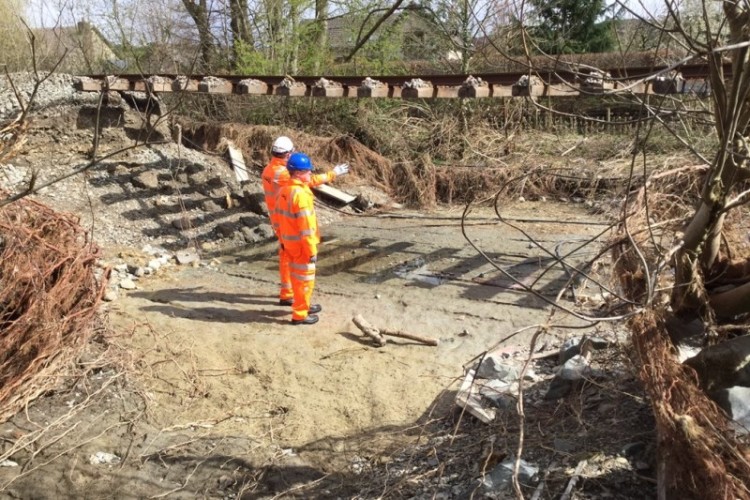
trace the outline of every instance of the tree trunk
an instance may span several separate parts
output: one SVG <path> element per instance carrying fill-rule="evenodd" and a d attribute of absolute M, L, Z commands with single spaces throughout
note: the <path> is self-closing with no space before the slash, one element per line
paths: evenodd
<path fill-rule="evenodd" d="M 284 63 L 282 58 L 284 57 L 283 44 L 284 37 L 283 36 L 284 25 L 283 12 L 283 0 L 267 0 L 268 27 L 270 44 L 268 57 L 272 64 L 275 72 L 281 72 Z"/>
<path fill-rule="evenodd" d="M 233 62 L 233 66 L 236 70 L 239 59 L 242 46 L 247 50 L 252 50 L 254 45 L 253 37 L 249 27 L 247 0 L 230 0 L 230 26 L 232 34 Z"/>
<path fill-rule="evenodd" d="M 199 71 L 209 72 L 213 61 L 214 45 L 210 27 L 209 11 L 207 5 L 207 0 L 198 0 L 197 2 L 190 0 L 182 0 L 184 6 L 194 22 L 198 31 L 200 54 L 201 58 L 198 65 Z"/>
<path fill-rule="evenodd" d="M 701 194 L 702 202 L 684 232 L 683 246 L 675 256 L 675 285 L 672 295 L 672 308 L 680 316 L 702 314 L 706 309 L 705 290 L 701 277 L 708 275 L 718 259 L 727 201 L 734 186 L 744 177 L 748 152 L 744 137 L 750 118 L 748 110 L 748 97 L 750 93 L 750 84 L 745 76 L 750 70 L 747 47 L 741 47 L 729 53 L 733 59 L 733 81 L 726 84 L 722 69 L 722 53 L 710 53 L 708 57 L 711 86 L 714 97 L 716 124 L 720 147 L 706 180 Z M 747 15 L 730 2 L 725 2 L 724 8 L 730 28 L 730 44 L 747 41 L 750 37 L 745 29 L 748 23 Z M 719 306 L 727 300 L 726 311 L 736 310 L 736 298 L 717 298 L 708 303 Z"/>
<path fill-rule="evenodd" d="M 316 0 L 315 4 L 316 8 L 316 15 L 315 38 L 314 45 L 316 49 L 313 72 L 317 75 L 321 73 L 321 65 L 327 51 L 328 31 L 328 23 L 327 19 L 328 15 L 328 0 Z"/>
<path fill-rule="evenodd" d="M 299 55 L 300 41 L 298 25 L 299 25 L 299 12 L 296 4 L 293 2 L 290 8 L 291 32 L 291 40 L 290 38 L 291 47 L 288 66 L 292 74 L 297 74 L 299 70 Z"/>

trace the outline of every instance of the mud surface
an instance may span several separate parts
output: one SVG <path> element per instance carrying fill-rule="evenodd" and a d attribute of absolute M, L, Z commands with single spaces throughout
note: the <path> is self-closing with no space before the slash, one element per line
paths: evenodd
<path fill-rule="evenodd" d="M 107 340 L 117 346 L 125 371 L 105 367 L 71 389 L 38 401 L 30 414 L 2 427 L 5 433 L 30 433 L 43 422 L 53 424 L 49 435 L 70 434 L 40 452 L 27 476 L 15 468 L 0 469 L 8 493 L 25 499 L 38 496 L 127 498 L 243 495 L 248 498 L 292 497 L 294 489 L 336 474 L 339 481 L 299 496 L 354 498 L 362 489 L 357 475 L 340 483 L 358 462 L 386 466 L 398 454 L 441 429 L 450 431 L 455 417 L 454 397 L 467 363 L 484 352 L 499 346 L 526 355 L 532 327 L 547 320 L 549 306 L 501 273 L 462 236 L 459 213 L 441 210 L 435 213 L 372 217 L 333 215 L 325 228 L 315 298 L 323 307 L 319 324 L 301 327 L 289 324 L 290 310 L 278 305 L 275 243 L 206 256 L 210 266 L 166 269 L 109 305 L 108 315 L 115 333 Z M 523 284 L 531 285 L 552 301 L 568 277 L 558 266 L 543 274 L 552 257 L 484 209 L 472 214 L 464 227 L 468 237 L 495 263 Z M 553 255 L 567 253 L 604 229 L 603 223 L 576 206 L 526 203 L 506 210 L 505 217 L 539 220 L 569 221 L 523 223 L 524 230 Z M 379 328 L 398 330 L 439 340 L 437 348 L 395 337 L 379 348 L 350 321 L 357 313 Z M 88 462 L 98 452 L 112 453 L 123 460 L 115 464 L 96 465 Z M 553 327 L 544 344 L 554 347 L 573 333 Z M 587 246 L 567 258 L 571 264 L 591 256 Z M 477 436 L 489 430 L 466 414 L 464 425 L 480 426 Z M 62 419 L 58 405 L 63 399 L 72 414 Z M 467 466 L 464 475 L 479 475 Z M 581 324 L 579 320 L 569 319 L 560 323 Z M 23 463 L 23 450 L 14 457 Z"/>

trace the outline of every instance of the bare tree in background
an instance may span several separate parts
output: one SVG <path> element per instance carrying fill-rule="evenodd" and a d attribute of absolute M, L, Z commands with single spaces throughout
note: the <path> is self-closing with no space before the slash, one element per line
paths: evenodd
<path fill-rule="evenodd" d="M 212 66 L 215 56 L 215 47 L 211 27 L 209 4 L 208 0 L 182 0 L 184 6 L 190 16 L 194 22 L 198 35 L 201 58 L 197 68 L 200 71 L 208 71 Z"/>
<path fill-rule="evenodd" d="M 254 38 L 250 27 L 248 3 L 247 0 L 228 0 L 230 5 L 230 12 L 233 55 L 233 61 L 235 65 L 242 48 L 252 48 L 254 45 Z"/>

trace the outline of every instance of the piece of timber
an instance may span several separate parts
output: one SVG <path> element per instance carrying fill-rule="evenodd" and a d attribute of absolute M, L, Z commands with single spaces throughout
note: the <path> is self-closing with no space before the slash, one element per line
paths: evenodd
<path fill-rule="evenodd" d="M 179 91 L 194 92 L 198 91 L 198 85 L 199 81 L 197 79 L 188 77 L 183 75 L 175 78 L 172 85 L 173 91 Z"/>
<path fill-rule="evenodd" d="M 357 97 L 366 98 L 383 98 L 389 96 L 389 86 L 382 82 L 367 77 L 357 89 Z"/>
<path fill-rule="evenodd" d="M 462 98 L 482 98 L 490 96 L 490 87 L 486 84 L 482 85 L 470 84 L 465 84 L 458 88 L 457 93 L 457 97 Z"/>
<path fill-rule="evenodd" d="M 606 91 L 614 90 L 614 82 L 610 81 L 604 81 L 602 82 L 585 82 L 581 84 L 580 89 L 580 93 L 584 95 L 597 95 L 602 94 Z"/>
<path fill-rule="evenodd" d="M 132 89 L 131 80 L 111 76 L 104 79 L 104 89 L 112 91 L 128 91 Z"/>
<path fill-rule="evenodd" d="M 202 79 L 198 84 L 198 91 L 203 92 L 217 94 L 229 94 L 233 93 L 233 83 L 225 79 L 207 76 Z"/>
<path fill-rule="evenodd" d="M 544 94 L 545 86 L 542 84 L 534 84 L 522 85 L 516 84 L 512 86 L 512 97 L 532 97 L 541 96 Z"/>
<path fill-rule="evenodd" d="M 103 90 L 103 82 L 100 80 L 93 79 L 86 77 L 80 77 L 75 83 L 74 87 L 77 91 L 88 92 L 97 92 Z"/>
<path fill-rule="evenodd" d="M 328 80 L 324 78 L 322 78 L 312 86 L 312 96 L 317 97 L 335 97 L 339 98 L 344 96 L 345 89 L 341 83 Z"/>
<path fill-rule="evenodd" d="M 269 94 L 271 89 L 269 85 L 261 80 L 253 79 L 242 79 L 237 85 L 237 92 L 242 95 L 264 95 Z"/>
<path fill-rule="evenodd" d="M 283 82 L 283 83 L 274 87 L 274 94 L 279 96 L 294 97 L 301 97 L 307 95 L 307 85 L 301 82 L 295 82 L 292 84 L 288 84 Z"/>
<path fill-rule="evenodd" d="M 435 89 L 431 82 L 416 78 L 406 82 L 401 89 L 401 98 L 407 99 L 414 98 L 430 98 L 435 97 Z"/>
<path fill-rule="evenodd" d="M 152 92 L 172 92 L 173 88 L 173 80 L 169 78 L 157 76 L 153 76 L 146 79 L 146 84 L 148 91 Z"/>
<path fill-rule="evenodd" d="M 317 186 L 312 188 L 312 190 L 320 194 L 334 199 L 340 202 L 345 205 L 352 203 L 357 197 L 351 195 L 331 186 L 324 184 Z"/>
<path fill-rule="evenodd" d="M 459 87 L 451 86 L 445 86 L 439 85 L 435 87 L 436 89 L 435 98 L 458 98 Z"/>
<path fill-rule="evenodd" d="M 580 94 L 579 90 L 575 87 L 565 84 L 559 84 L 557 85 L 546 85 L 543 94 L 544 96 L 559 97 L 572 97 L 579 96 Z"/>
<path fill-rule="evenodd" d="M 668 94 L 682 93 L 684 86 L 684 80 L 680 79 L 657 79 L 653 81 L 653 89 L 654 93 L 663 95 Z"/>
<path fill-rule="evenodd" d="M 493 84 L 491 87 L 490 96 L 500 98 L 509 97 L 513 97 L 512 86 L 501 85 Z"/>

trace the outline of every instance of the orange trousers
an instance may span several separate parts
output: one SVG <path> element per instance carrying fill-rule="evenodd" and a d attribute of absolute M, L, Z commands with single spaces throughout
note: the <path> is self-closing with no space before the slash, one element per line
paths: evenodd
<path fill-rule="evenodd" d="M 285 300 L 292 299 L 294 296 L 291 277 L 290 274 L 290 258 L 287 252 L 280 246 L 279 251 L 279 267 L 280 289 L 279 300 Z"/>
<path fill-rule="evenodd" d="M 294 299 L 292 307 L 292 320 L 303 320 L 307 318 L 315 283 L 316 266 L 315 263 L 310 263 L 308 258 L 300 256 L 293 256 L 286 252 L 289 263 L 289 267 Z"/>

